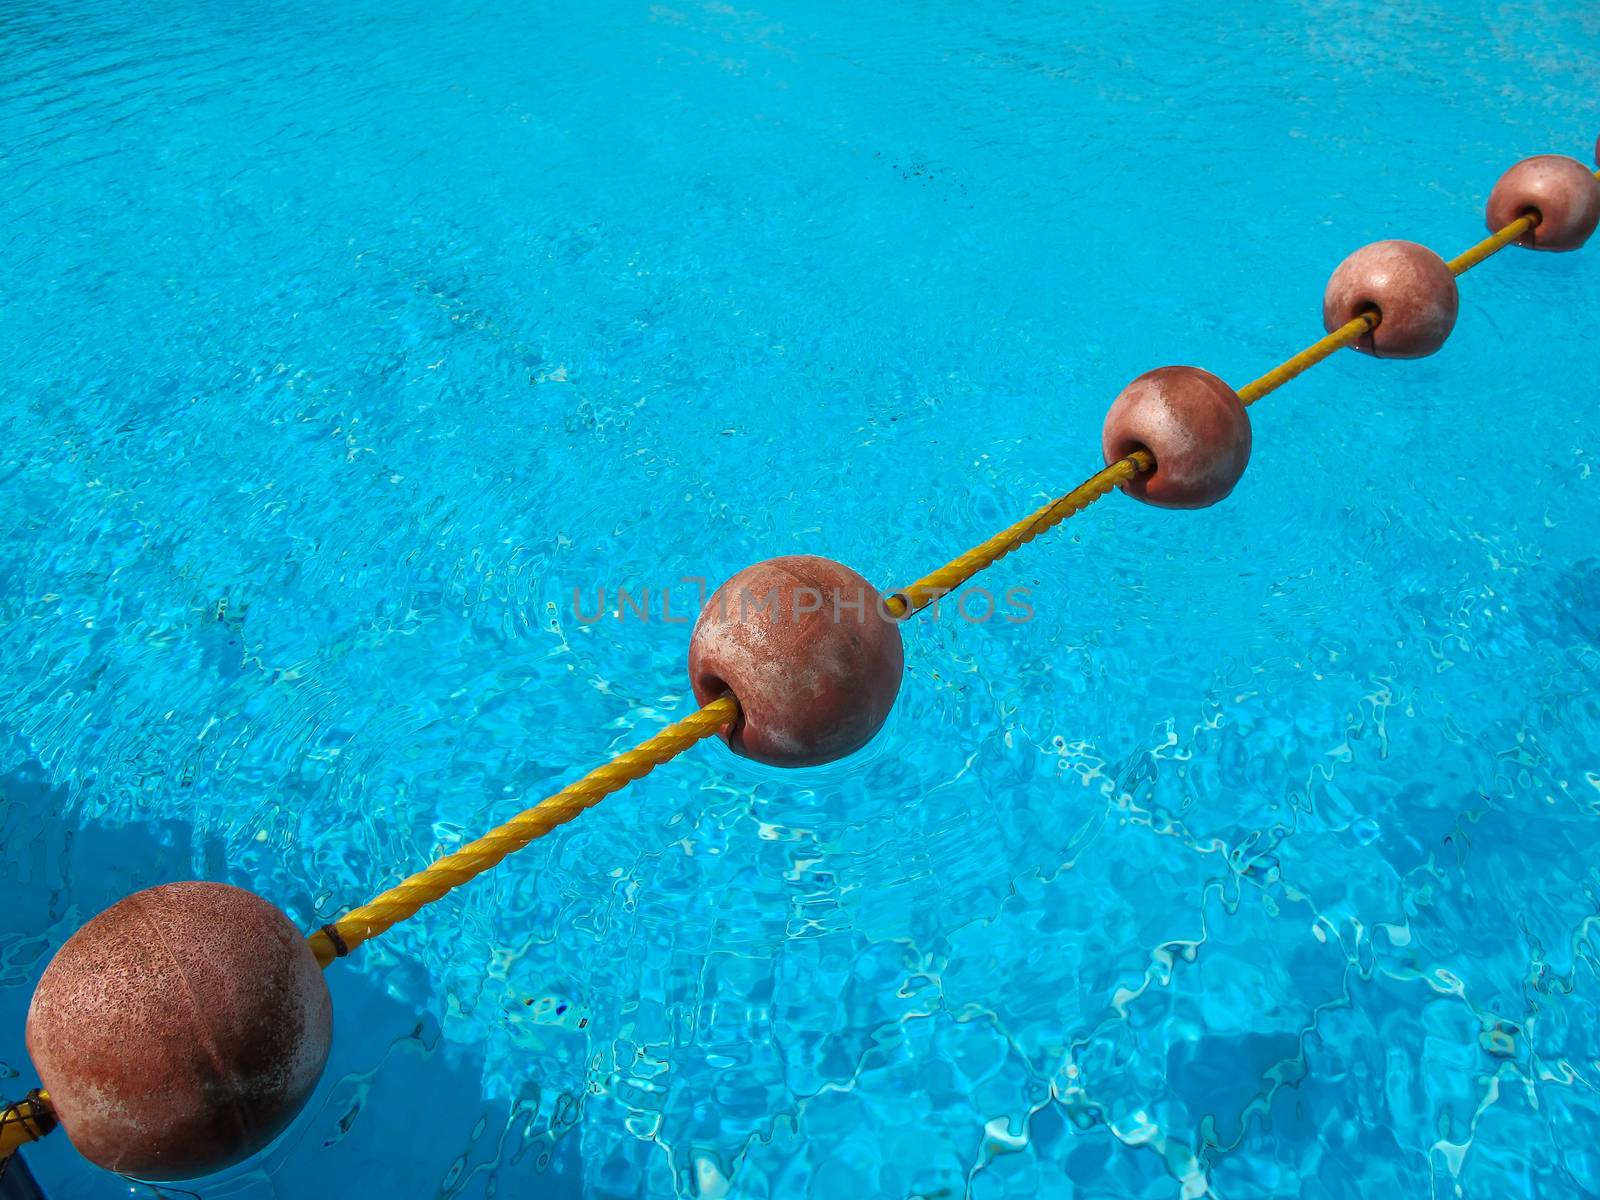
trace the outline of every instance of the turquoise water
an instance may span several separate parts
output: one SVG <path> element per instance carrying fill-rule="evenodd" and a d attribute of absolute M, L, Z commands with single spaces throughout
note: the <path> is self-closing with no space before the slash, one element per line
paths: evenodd
<path fill-rule="evenodd" d="M 50 953 L 89 915 L 136 887 L 196 875 L 253 887 L 311 928 L 690 709 L 684 624 L 576 618 L 572 590 L 672 588 L 674 613 L 693 608 L 694 585 L 778 553 L 828 554 L 887 587 L 905 583 L 1089 474 L 1111 397 L 1146 368 L 1195 362 L 1240 385 L 1318 336 L 1322 282 L 1350 249 L 1392 235 L 1454 253 L 1479 238 L 1487 189 L 1521 155 L 1588 152 L 1600 127 L 1600 18 L 1587 3 L 1095 4 L 350 4 L 73 1 L 7 7 L 0 29 L 0 1094 L 33 1086 L 21 1034 L 28 994 Z M 783 774 L 705 745 L 330 971 L 338 1039 L 326 1079 L 301 1121 L 262 1160 L 196 1186 L 208 1200 L 338 1197 L 1117 1198 L 1600 1196 L 1600 645 L 1599 247 L 1565 256 L 1508 251 L 1464 279 L 1460 326 L 1438 357 L 1405 363 L 1343 355 L 1254 408 L 1255 458 L 1233 497 L 1213 510 L 1175 514 L 1114 496 L 993 571 L 989 587 L 1030 589 L 1031 622 L 914 622 L 899 705 L 878 740 L 847 763 Z M 58 1136 L 28 1155 L 53 1200 L 152 1194 L 84 1166 Z"/>

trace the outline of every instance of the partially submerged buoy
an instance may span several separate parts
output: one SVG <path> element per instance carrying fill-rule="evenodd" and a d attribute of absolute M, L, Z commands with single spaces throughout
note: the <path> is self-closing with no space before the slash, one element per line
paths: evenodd
<path fill-rule="evenodd" d="M 186 1179 L 220 1170 L 254 1154 L 273 1140 L 297 1115 L 319 1080 L 330 1048 L 332 1009 L 326 982 L 304 937 L 280 910 L 248 891 L 217 883 L 181 881 L 134 893 L 90 920 L 61 947 L 43 974 L 30 1005 L 26 1032 L 27 1048 L 62 1127 L 84 1157 L 114 1172 L 152 1180 Z"/>
<path fill-rule="evenodd" d="M 816 765 L 844 757 L 865 745 L 884 723 L 897 695 L 904 667 L 901 634 L 878 592 L 860 575 L 842 564 L 817 556 L 786 556 L 760 562 L 737 572 L 711 596 L 694 627 L 689 657 L 690 682 L 701 704 L 730 691 L 738 701 L 741 717 L 723 736 L 734 751 L 761 762 L 782 766 Z"/>

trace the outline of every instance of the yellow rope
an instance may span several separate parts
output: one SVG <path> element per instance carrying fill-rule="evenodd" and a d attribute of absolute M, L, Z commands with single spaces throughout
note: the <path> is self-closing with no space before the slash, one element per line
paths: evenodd
<path fill-rule="evenodd" d="M 480 874 L 623 787 L 735 721 L 740 713 L 732 695 L 714 701 L 474 842 L 440 860 L 308 938 L 319 963 L 324 966 Z M 1105 467 L 1082 484 L 885 600 L 886 609 L 899 620 L 910 616 L 1121 485 L 1155 467 L 1154 457 L 1141 449 Z M 1376 328 L 1381 318 L 1376 310 L 1361 314 L 1238 392 L 1246 407 Z M 1539 214 L 1530 212 L 1450 262 L 1450 271 L 1459 276 L 1536 226 Z"/>
<path fill-rule="evenodd" d="M 1009 553 L 1083 509 L 1117 486 L 1155 467 L 1152 455 L 1141 450 L 1103 469 L 1080 486 L 885 600 L 885 608 L 896 618 L 906 618 L 959 586 Z M 1380 325 L 1381 313 L 1375 309 L 1362 313 L 1237 392 L 1246 408 L 1343 348 L 1348 348 Z M 1449 269 L 1458 277 L 1539 224 L 1539 213 L 1531 211 L 1449 262 Z"/>
<path fill-rule="evenodd" d="M 1247 407 L 1339 350 L 1353 344 L 1379 324 L 1379 315 L 1375 310 L 1361 314 L 1260 378 L 1247 385 L 1238 392 L 1241 402 Z"/>
<path fill-rule="evenodd" d="M 48 1092 L 36 1090 L 25 1099 L 16 1103 L 0 1107 L 0 1164 L 27 1143 L 40 1139 L 52 1131 L 57 1123 L 49 1102 Z"/>
<path fill-rule="evenodd" d="M 1526 234 L 1538 225 L 1541 216 L 1535 211 L 1530 211 L 1455 258 L 1447 264 L 1453 275 L 1459 277 L 1508 245 Z"/>
<path fill-rule="evenodd" d="M 1155 460 L 1147 451 L 1140 450 L 1109 465 L 1077 487 L 887 599 L 884 607 L 896 618 L 907 617 L 958 587 L 976 574 L 1071 516 L 1081 511 L 1117 486 L 1152 468 Z"/>
<path fill-rule="evenodd" d="M 951 592 L 1003 557 L 1092 504 L 1113 489 L 1154 468 L 1155 460 L 1148 451 L 1140 450 L 1105 467 L 1076 488 L 888 598 L 884 606 L 891 616 L 904 619 Z M 1374 311 L 1359 316 L 1239 391 L 1241 402 L 1247 406 L 1339 350 L 1350 345 L 1377 326 L 1380 316 Z"/>
<path fill-rule="evenodd" d="M 712 701 L 687 718 L 673 724 L 477 840 L 438 861 L 308 938 L 318 962 L 324 966 L 465 883 L 498 864 L 507 856 L 575 817 L 604 798 L 737 720 L 740 710 L 732 695 Z"/>

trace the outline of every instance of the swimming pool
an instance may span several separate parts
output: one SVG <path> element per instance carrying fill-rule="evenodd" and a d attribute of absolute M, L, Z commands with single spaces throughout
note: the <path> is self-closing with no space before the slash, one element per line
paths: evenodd
<path fill-rule="evenodd" d="M 1542 150 L 1583 155 L 1600 127 L 1600 19 L 1580 5 L 1267 5 L 734 5 L 127 4 L 48 3 L 1 17 L 0 610 L 0 1095 L 33 1086 L 21 1039 L 28 994 L 50 954 L 87 916 L 142 885 L 197 876 L 253 888 L 312 928 L 688 710 L 687 626 L 659 620 L 662 587 L 691 612 L 696 586 L 778 553 L 825 554 L 888 586 L 917 576 L 1093 470 L 1104 409 L 1131 377 L 1176 361 L 1243 383 L 1318 334 L 1322 282 L 1349 250 L 1392 235 L 1453 252 L 1480 237 L 1483 196 L 1512 160 Z M 1114 497 L 996 569 L 992 588 L 1029 588 L 1032 620 L 908 624 L 906 682 L 883 734 L 847 762 L 787 773 L 704 746 L 331 970 L 335 1055 L 308 1112 L 261 1162 L 196 1186 L 209 1197 L 437 1196 L 974 1197 L 1600 1195 L 1596 823 L 1600 810 L 1596 407 L 1600 258 L 1576 255 L 1502 254 L 1463 282 L 1460 325 L 1439 356 L 1405 364 L 1343 354 L 1255 408 L 1252 465 L 1227 503 L 1176 515 Z M 27 1151 L 50 1198 L 129 1195 L 55 1137 Z M 572 596 L 651 587 L 657 620 L 581 620 Z"/>

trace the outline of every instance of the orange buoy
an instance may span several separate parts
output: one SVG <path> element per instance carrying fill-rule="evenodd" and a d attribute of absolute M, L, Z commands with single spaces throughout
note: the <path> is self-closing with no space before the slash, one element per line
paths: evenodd
<path fill-rule="evenodd" d="M 735 574 L 710 597 L 693 630 L 689 658 L 691 685 L 701 704 L 730 691 L 738 701 L 741 717 L 722 735 L 734 751 L 756 760 L 778 766 L 816 765 L 844 757 L 865 745 L 884 723 L 896 697 L 905 665 L 899 625 L 886 614 L 880 595 L 862 576 L 835 561 L 813 556 L 786 556 L 760 562 Z"/>
<path fill-rule="evenodd" d="M 70 937 L 47 966 L 32 999 L 26 1030 L 27 1048 L 61 1124 L 80 1153 L 107 1170 L 152 1180 L 184 1179 L 218 1171 L 262 1149 L 292 1121 L 316 1086 L 330 1050 L 332 1009 L 326 982 L 302 934 L 279 909 L 247 891 L 217 883 L 181 881 L 135 893 L 96 916 Z"/>
<path fill-rule="evenodd" d="M 1139 376 L 1122 391 L 1108 411 L 1102 432 L 1103 455 L 1108 465 L 1142 448 L 1156 460 L 1154 468 L 1123 485 L 1129 495 L 1164 508 L 1201 508 L 1227 497 L 1243 473 L 1251 452 L 1251 430 L 1248 415 L 1236 392 L 1215 375 L 1194 366 L 1162 367 Z"/>
<path fill-rule="evenodd" d="M 1323 313 L 1325 328 L 1332 333 L 1368 310 L 1377 309 L 1380 323 L 1360 338 L 1354 348 L 1373 356 L 1388 358 L 1417 358 L 1432 354 L 1444 344 L 1454 327 L 1459 309 L 1458 283 L 1443 259 L 1429 248 L 1404 240 L 1385 240 L 1360 248 L 1344 260 L 1334 271 L 1325 290 Z"/>
<path fill-rule="evenodd" d="M 1534 209 L 1539 215 L 1538 225 L 1518 240 L 1518 244 L 1537 250 L 1566 251 L 1581 247 L 1600 223 L 1600 180 L 1578 160 L 1559 155 L 1540 155 L 1523 160 L 1508 170 L 1495 185 L 1488 202 L 1486 216 L 1489 229 L 1499 230 Z"/>

